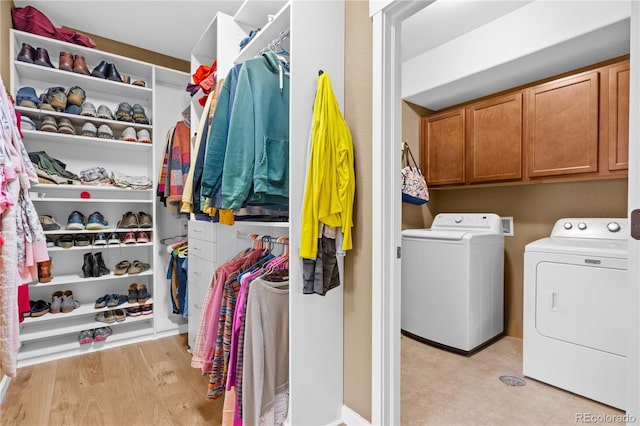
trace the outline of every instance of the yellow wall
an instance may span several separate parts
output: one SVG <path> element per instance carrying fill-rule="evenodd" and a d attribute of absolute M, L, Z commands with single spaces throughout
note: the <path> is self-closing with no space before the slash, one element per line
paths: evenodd
<path fill-rule="evenodd" d="M 371 295 L 372 267 L 371 260 L 372 252 L 371 248 L 372 206 L 371 194 L 373 190 L 371 183 L 372 143 L 372 106 L 371 102 L 372 90 L 372 25 L 368 15 L 368 1 L 347 1 L 345 7 L 346 20 L 345 49 L 345 118 L 351 129 L 354 147 L 356 180 L 356 196 L 354 211 L 353 250 L 348 253 L 345 260 L 344 315 L 344 404 L 369 420 L 371 411 L 371 316 L 372 308 Z"/>

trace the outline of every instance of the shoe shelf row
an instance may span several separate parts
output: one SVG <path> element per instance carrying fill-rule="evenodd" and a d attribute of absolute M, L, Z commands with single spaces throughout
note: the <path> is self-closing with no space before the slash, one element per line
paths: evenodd
<path fill-rule="evenodd" d="M 74 234 L 90 234 L 103 233 L 107 235 L 112 233 L 141 232 L 153 233 L 153 228 L 104 228 L 106 229 L 93 230 L 89 230 L 85 229 L 81 230 L 72 230 L 64 229 L 44 231 L 45 235 L 51 235 Z M 126 247 L 130 246 L 139 248 L 140 244 L 128 244 L 120 243 L 119 245 Z M 114 244 L 110 244 L 117 247 L 118 245 Z M 101 247 L 107 247 L 106 245 Z"/>
<path fill-rule="evenodd" d="M 65 192 L 70 191 L 96 191 L 119 192 L 134 193 L 138 195 L 154 197 L 154 189 L 144 189 L 124 188 L 111 185 L 94 185 L 72 184 L 67 185 L 47 184 L 36 184 L 31 186 L 32 191 L 39 193 L 39 191 L 61 191 Z M 38 199 L 37 195 L 34 199 Z"/>
<path fill-rule="evenodd" d="M 57 111 L 53 111 L 22 106 L 16 106 L 16 110 L 22 114 L 27 116 L 36 122 L 48 115 L 58 118 L 68 118 L 76 127 L 81 128 L 86 122 L 90 122 L 97 126 L 104 124 L 108 125 L 111 129 L 117 133 L 128 127 L 132 127 L 137 130 L 142 129 L 152 130 L 152 125 L 108 119 L 98 117 L 86 116 Z M 49 132 L 26 130 L 31 133 L 37 133 L 43 136 L 82 136 L 79 134 L 75 135 L 71 135 Z M 119 141 L 116 139 L 111 139 L 92 137 L 84 137 L 90 139 L 98 139 L 102 141 Z M 130 144 L 151 145 L 146 143 L 136 142 L 126 142 Z"/>
<path fill-rule="evenodd" d="M 133 200 L 127 199 L 94 199 L 96 198 L 89 199 L 85 199 L 81 198 L 75 199 L 65 198 L 45 197 L 47 198 L 32 199 L 32 201 L 37 202 L 62 202 L 85 203 L 123 203 L 130 202 Z M 153 203 L 153 200 L 135 200 L 136 203 L 146 203 L 150 204 Z M 123 231 L 117 231 L 120 232 L 125 232 Z"/>
<path fill-rule="evenodd" d="M 49 315 L 64 316 L 58 320 L 63 321 L 67 320 L 68 324 L 64 324 L 64 329 L 65 333 L 78 333 L 83 330 L 101 327 L 107 325 L 111 327 L 138 322 L 142 322 L 153 318 L 153 313 L 149 314 L 136 316 L 135 317 L 127 316 L 124 321 L 116 321 L 109 324 L 97 321 L 92 316 L 88 316 L 86 320 L 80 321 L 76 319 L 68 322 L 67 317 L 72 314 L 46 314 L 39 318 L 25 319 L 25 321 L 29 320 L 28 324 L 36 323 L 40 319 Z M 49 337 L 59 332 L 62 324 L 56 323 L 59 321 L 49 321 L 47 322 L 41 321 L 36 330 L 21 334 L 21 341 L 22 343 Z M 126 309 L 121 306 L 116 308 L 104 309 L 103 311 L 115 309 Z M 96 311 L 94 314 L 100 311 Z"/>
<path fill-rule="evenodd" d="M 98 277 L 89 277 L 85 278 L 80 273 L 59 275 L 54 275 L 51 281 L 47 283 L 39 283 L 34 281 L 33 285 L 41 288 L 44 287 L 73 284 L 81 283 L 86 284 L 98 282 L 103 282 L 111 280 L 116 280 L 123 279 L 134 280 L 140 277 L 153 276 L 153 270 L 146 271 L 136 274 L 130 274 L 116 275 L 112 272 L 106 275 Z"/>
<path fill-rule="evenodd" d="M 136 247 L 154 247 L 153 241 L 148 243 L 144 243 L 126 244 L 122 243 L 118 244 L 100 245 L 76 246 L 68 248 L 58 247 L 52 247 L 48 248 L 49 253 L 63 252 L 72 251 L 92 251 L 113 250 L 118 249 L 118 250 Z M 100 232 L 98 231 L 92 231 L 95 232 Z"/>

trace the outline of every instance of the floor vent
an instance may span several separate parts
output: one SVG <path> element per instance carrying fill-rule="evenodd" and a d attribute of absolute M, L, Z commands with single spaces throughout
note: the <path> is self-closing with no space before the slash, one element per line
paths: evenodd
<path fill-rule="evenodd" d="M 499 379 L 505 384 L 511 386 L 526 386 L 526 382 L 524 380 L 517 377 L 511 376 L 500 376 Z"/>

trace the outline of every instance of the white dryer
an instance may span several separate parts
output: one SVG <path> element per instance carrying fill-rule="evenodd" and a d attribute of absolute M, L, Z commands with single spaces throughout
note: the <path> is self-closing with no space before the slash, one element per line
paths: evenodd
<path fill-rule="evenodd" d="M 627 219 L 585 218 L 558 219 L 550 237 L 535 241 L 525 246 L 524 263 L 524 306 L 523 369 L 524 375 L 618 408 L 625 410 L 627 331 L 629 309 L 627 274 L 627 238 L 629 234 Z"/>
<path fill-rule="evenodd" d="M 500 217 L 495 214 L 459 214 L 443 213 L 436 216 L 430 229 L 415 229 L 402 231 L 401 327 L 403 334 L 446 349 L 464 353 L 472 352 L 503 333 L 504 236 Z"/>

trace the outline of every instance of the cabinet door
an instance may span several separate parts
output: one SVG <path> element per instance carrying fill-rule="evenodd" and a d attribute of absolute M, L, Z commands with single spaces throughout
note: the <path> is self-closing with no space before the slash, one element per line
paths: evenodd
<path fill-rule="evenodd" d="M 428 185 L 456 184 L 464 183 L 464 173 L 465 119 L 464 108 L 423 118 L 421 129 L 421 167 L 426 176 Z"/>
<path fill-rule="evenodd" d="M 528 162 L 529 176 L 533 177 L 596 172 L 598 159 L 598 123 L 599 73 L 589 72 L 536 86 L 530 89 L 528 117 L 528 133 L 529 155 Z"/>
<path fill-rule="evenodd" d="M 467 136 L 467 164 L 466 173 L 468 182 L 481 182 L 520 179 L 522 174 L 522 93 L 517 93 L 477 103 L 467 108 L 468 119 Z"/>
<path fill-rule="evenodd" d="M 629 60 L 618 65 L 614 66 L 609 69 L 609 170 L 624 170 L 628 168 L 629 126 Z"/>

